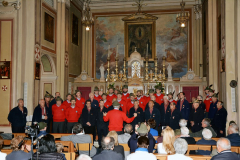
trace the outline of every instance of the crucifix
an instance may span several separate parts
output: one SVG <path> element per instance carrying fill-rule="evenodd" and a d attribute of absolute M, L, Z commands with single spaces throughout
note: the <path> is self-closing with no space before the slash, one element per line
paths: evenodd
<path fill-rule="evenodd" d="M 132 6 L 137 6 L 138 10 L 138 13 L 141 13 L 142 6 L 145 5 L 146 6 L 148 4 L 143 4 L 144 0 L 136 0 L 136 4 L 132 4 Z"/>

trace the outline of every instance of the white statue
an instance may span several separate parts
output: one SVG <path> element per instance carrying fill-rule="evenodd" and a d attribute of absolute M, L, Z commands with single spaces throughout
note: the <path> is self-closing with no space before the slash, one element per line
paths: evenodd
<path fill-rule="evenodd" d="M 99 79 L 104 79 L 104 73 L 105 69 L 102 63 L 100 67 L 99 70 L 100 68 L 101 78 Z"/>
<path fill-rule="evenodd" d="M 168 78 L 172 78 L 172 65 L 171 67 L 170 63 L 168 63 L 168 68 L 167 66 L 168 74 Z"/>

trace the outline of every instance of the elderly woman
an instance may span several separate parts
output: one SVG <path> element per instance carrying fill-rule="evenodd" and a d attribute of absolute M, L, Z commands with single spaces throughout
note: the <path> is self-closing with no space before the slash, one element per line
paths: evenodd
<path fill-rule="evenodd" d="M 193 159 L 184 155 L 188 149 L 188 145 L 186 141 L 187 140 L 185 140 L 181 138 L 177 138 L 174 143 L 174 148 L 176 153 L 174 155 L 170 155 L 168 156 L 168 160 L 191 160 Z"/>
<path fill-rule="evenodd" d="M 119 145 L 118 140 L 118 135 L 116 131 L 110 131 L 107 136 L 108 137 L 113 137 L 115 142 L 114 146 L 114 150 L 112 150 L 123 155 L 124 159 L 125 158 L 124 154 L 124 150 L 123 146 Z"/>
<path fill-rule="evenodd" d="M 180 131 L 181 129 L 181 133 L 180 137 L 186 140 L 188 144 L 196 144 L 196 142 L 194 138 L 189 136 L 189 129 L 186 127 L 181 127 Z"/>
<path fill-rule="evenodd" d="M 180 119 L 179 122 L 180 129 L 182 127 L 186 127 L 187 125 L 187 121 L 184 119 Z M 176 136 L 182 135 L 181 134 L 181 130 L 179 129 L 177 129 L 174 131 Z"/>
<path fill-rule="evenodd" d="M 175 137 L 173 129 L 169 128 L 171 127 L 167 127 L 163 130 L 162 134 L 163 132 L 163 142 L 158 144 L 158 153 L 161 154 L 174 154 L 175 152 L 173 145 L 174 141 L 175 141 Z"/>

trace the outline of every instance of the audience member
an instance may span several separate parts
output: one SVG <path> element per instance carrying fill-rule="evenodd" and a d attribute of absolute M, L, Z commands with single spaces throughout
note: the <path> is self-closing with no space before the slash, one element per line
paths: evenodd
<path fill-rule="evenodd" d="M 204 118 L 201 123 L 202 123 L 202 127 L 203 129 L 197 132 L 193 133 L 189 133 L 190 136 L 193 137 L 203 137 L 202 133 L 204 128 L 209 129 L 212 133 L 212 137 L 216 137 L 217 135 L 213 128 L 210 126 L 211 122 L 212 121 L 208 118 Z"/>
<path fill-rule="evenodd" d="M 38 137 L 42 136 L 43 134 L 44 136 L 48 134 L 46 131 L 47 129 L 47 123 L 43 122 L 41 122 L 37 125 L 39 125 L 39 132 L 37 136 Z"/>
<path fill-rule="evenodd" d="M 127 160 L 147 160 L 145 159 L 150 160 L 157 160 L 155 155 L 151 154 L 153 153 L 148 153 L 149 139 L 146 137 L 144 136 L 142 136 L 138 138 L 137 146 L 139 147 L 135 150 L 135 153 L 133 153 L 128 156 L 127 155 Z"/>
<path fill-rule="evenodd" d="M 43 122 L 48 123 L 48 115 L 47 117 L 49 110 L 49 108 L 45 106 L 45 102 L 44 99 L 40 99 L 42 100 L 39 100 L 39 102 L 38 106 L 36 106 L 33 113 L 32 124 L 32 126 L 35 122 L 40 123 L 38 122 Z"/>
<path fill-rule="evenodd" d="M 209 129 L 205 128 L 206 129 L 203 129 L 202 133 L 203 137 L 202 139 L 196 142 L 196 144 L 201 145 L 216 145 L 216 141 L 210 138 L 212 138 L 212 133 Z M 196 153 L 200 155 L 210 155 L 211 153 L 211 151 L 197 150 Z"/>
<path fill-rule="evenodd" d="M 11 144 L 10 145 L 12 150 L 13 150 L 10 154 L 6 156 L 6 160 L 29 160 L 31 158 L 32 152 L 27 153 L 25 152 L 24 151 L 25 147 L 28 151 L 31 151 L 31 146 L 29 145 L 25 145 L 24 137 L 22 136 L 18 136 L 16 137 L 11 140 Z"/>
<path fill-rule="evenodd" d="M 161 154 L 174 154 L 175 152 L 173 144 L 174 144 L 175 138 L 174 132 L 173 129 L 172 130 L 169 126 L 167 127 L 163 130 L 163 142 L 158 144 L 158 153 Z"/>
<path fill-rule="evenodd" d="M 92 158 L 87 155 L 83 154 L 82 154 L 75 160 L 92 160 Z"/>
<path fill-rule="evenodd" d="M 123 154 L 121 155 L 125 158 L 124 154 L 124 150 L 123 146 L 119 145 L 118 140 L 118 133 L 117 135 L 116 131 L 110 131 L 107 135 L 107 137 L 113 137 L 114 139 L 115 144 L 114 142 L 114 149 L 112 150 L 118 153 Z"/>
<path fill-rule="evenodd" d="M 106 137 L 104 138 L 103 138 L 101 143 L 103 150 L 101 153 L 93 157 L 93 160 L 112 160 L 110 159 L 119 160 L 124 160 L 123 156 L 121 156 L 123 155 L 114 151 L 112 150 L 114 150 L 114 146 L 115 142 L 113 137 Z"/>
<path fill-rule="evenodd" d="M 196 144 L 196 142 L 194 138 L 189 136 L 189 129 L 186 127 L 181 127 L 181 133 L 180 137 L 186 140 L 188 144 Z"/>
<path fill-rule="evenodd" d="M 167 115 L 168 115 L 169 119 L 168 122 L 169 120 L 169 126 L 174 130 L 181 128 L 179 126 L 179 122 L 182 117 L 181 113 L 180 111 L 176 109 L 176 104 L 173 102 L 171 102 L 170 106 L 170 110 Z"/>
<path fill-rule="evenodd" d="M 174 143 L 175 154 L 173 155 L 169 155 L 167 159 L 170 160 L 192 160 L 192 158 L 185 156 L 185 154 L 188 149 L 188 145 L 186 141 L 187 140 L 185 140 L 181 138 L 177 138 Z"/>
<path fill-rule="evenodd" d="M 7 155 L 6 153 L 2 153 L 1 151 L 3 146 L 3 142 L 4 142 L 1 138 L 0 143 L 0 158 L 1 160 L 5 160 Z"/>
<path fill-rule="evenodd" d="M 155 140 L 151 134 L 149 133 L 148 132 L 147 126 L 143 123 L 141 123 L 140 126 L 138 125 L 135 126 L 135 134 L 134 132 L 128 142 L 128 147 L 129 145 L 130 151 L 131 153 L 136 151 L 135 150 L 137 149 L 137 145 L 138 137 L 140 136 L 144 136 L 148 137 L 149 141 L 148 152 L 151 153 L 152 153 L 155 145 Z"/>
<path fill-rule="evenodd" d="M 229 126 L 234 123 L 235 124 L 237 123 L 234 121 L 230 121 L 229 124 Z"/>
<path fill-rule="evenodd" d="M 59 142 L 57 142 L 56 145 L 57 153 L 63 154 L 62 155 L 64 159 L 65 160 L 66 160 L 65 154 L 63 153 L 62 152 L 64 148 L 63 144 Z"/>
<path fill-rule="evenodd" d="M 176 107 L 181 113 L 183 119 L 188 120 L 189 118 L 190 111 L 190 107 L 189 103 L 185 98 L 185 94 L 184 92 L 180 92 L 180 99 L 177 103 Z"/>
<path fill-rule="evenodd" d="M 212 157 L 211 160 L 228 160 L 226 159 L 233 160 L 239 160 L 239 155 L 236 153 L 231 151 L 231 145 L 230 141 L 226 138 L 220 138 L 217 142 L 217 148 L 218 154 Z"/>
<path fill-rule="evenodd" d="M 152 136 L 158 136 L 158 131 L 154 129 L 156 126 L 156 121 L 153 119 L 148 119 L 147 124 L 150 128 L 150 134 L 152 134 Z"/>
<path fill-rule="evenodd" d="M 231 146 L 240 146 L 240 140 L 239 131 L 239 127 L 234 123 L 232 123 L 229 127 L 227 133 L 228 131 L 228 136 L 225 138 L 228 138 L 231 143 Z"/>
<path fill-rule="evenodd" d="M 204 110 L 203 112 L 202 108 L 199 107 L 199 101 L 197 100 L 196 99 L 193 103 L 193 110 L 192 108 L 191 113 L 189 119 L 189 120 L 191 124 L 191 128 L 192 132 L 197 132 L 201 130 L 202 129 L 201 124 L 201 123 L 204 118 Z"/>
<path fill-rule="evenodd" d="M 56 105 L 55 103 L 52 107 L 53 123 L 53 133 L 65 133 L 65 123 L 66 115 L 65 117 L 66 113 L 66 106 L 62 104 L 62 99 L 59 97 L 57 97 L 56 100 Z"/>
<path fill-rule="evenodd" d="M 118 142 L 121 143 L 127 144 L 130 138 L 131 138 L 131 134 L 133 130 L 133 128 L 131 124 L 126 124 L 124 127 L 124 134 L 118 135 Z"/>
<path fill-rule="evenodd" d="M 187 125 L 187 121 L 184 119 L 180 119 L 179 122 L 180 129 L 182 127 L 186 127 Z M 175 129 L 174 132 L 175 132 L 175 136 L 180 136 L 181 134 L 181 130 L 179 129 Z"/>
<path fill-rule="evenodd" d="M 137 115 L 137 116 L 131 123 L 132 126 L 134 126 L 138 124 L 139 124 L 145 120 L 144 115 L 144 113 L 141 107 L 139 107 L 139 102 L 137 99 L 133 101 L 134 105 L 130 110 L 129 115 L 129 117 L 133 117 L 135 112 Z M 133 128 L 133 131 L 135 131 L 135 128 Z"/>
<path fill-rule="evenodd" d="M 72 141 L 74 143 L 75 147 L 77 147 L 76 144 L 79 143 L 93 143 L 90 136 L 86 134 L 84 134 L 82 125 L 79 123 L 78 123 L 74 125 L 72 131 L 73 131 L 73 135 L 67 136 L 62 136 L 60 140 L 63 141 Z M 93 146 L 90 152 L 90 156 L 93 157 L 96 153 L 96 148 Z M 79 150 L 79 155 L 82 154 L 87 154 L 88 156 L 88 151 L 83 151 Z"/>

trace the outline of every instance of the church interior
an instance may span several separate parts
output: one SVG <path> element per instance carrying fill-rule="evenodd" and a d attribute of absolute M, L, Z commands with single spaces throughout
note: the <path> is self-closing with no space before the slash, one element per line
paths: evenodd
<path fill-rule="evenodd" d="M 224 102 L 224 106 L 228 113 L 227 122 L 234 121 L 239 124 L 239 109 L 240 89 L 237 84 L 240 73 L 240 0 L 234 0 L 136 0 L 0 0 L 0 67 L 1 72 L 0 79 L 0 111 L 0 131 L 11 134 L 11 127 L 7 117 L 11 109 L 17 106 L 17 99 L 24 98 L 24 105 L 28 110 L 28 118 L 30 120 L 35 107 L 47 92 L 54 96 L 55 92 L 59 92 L 63 100 L 68 93 L 73 94 L 79 89 L 86 100 L 90 92 L 93 92 L 96 86 L 104 93 L 108 93 L 108 86 L 112 85 L 120 91 L 124 85 L 128 85 L 128 92 L 136 94 L 136 90 L 143 90 L 144 95 L 158 83 L 162 84 L 164 95 L 174 91 L 173 97 L 177 100 L 177 94 L 184 91 L 188 101 L 201 94 L 204 100 L 207 96 L 204 91 L 207 86 L 211 85 L 220 100 Z"/>

